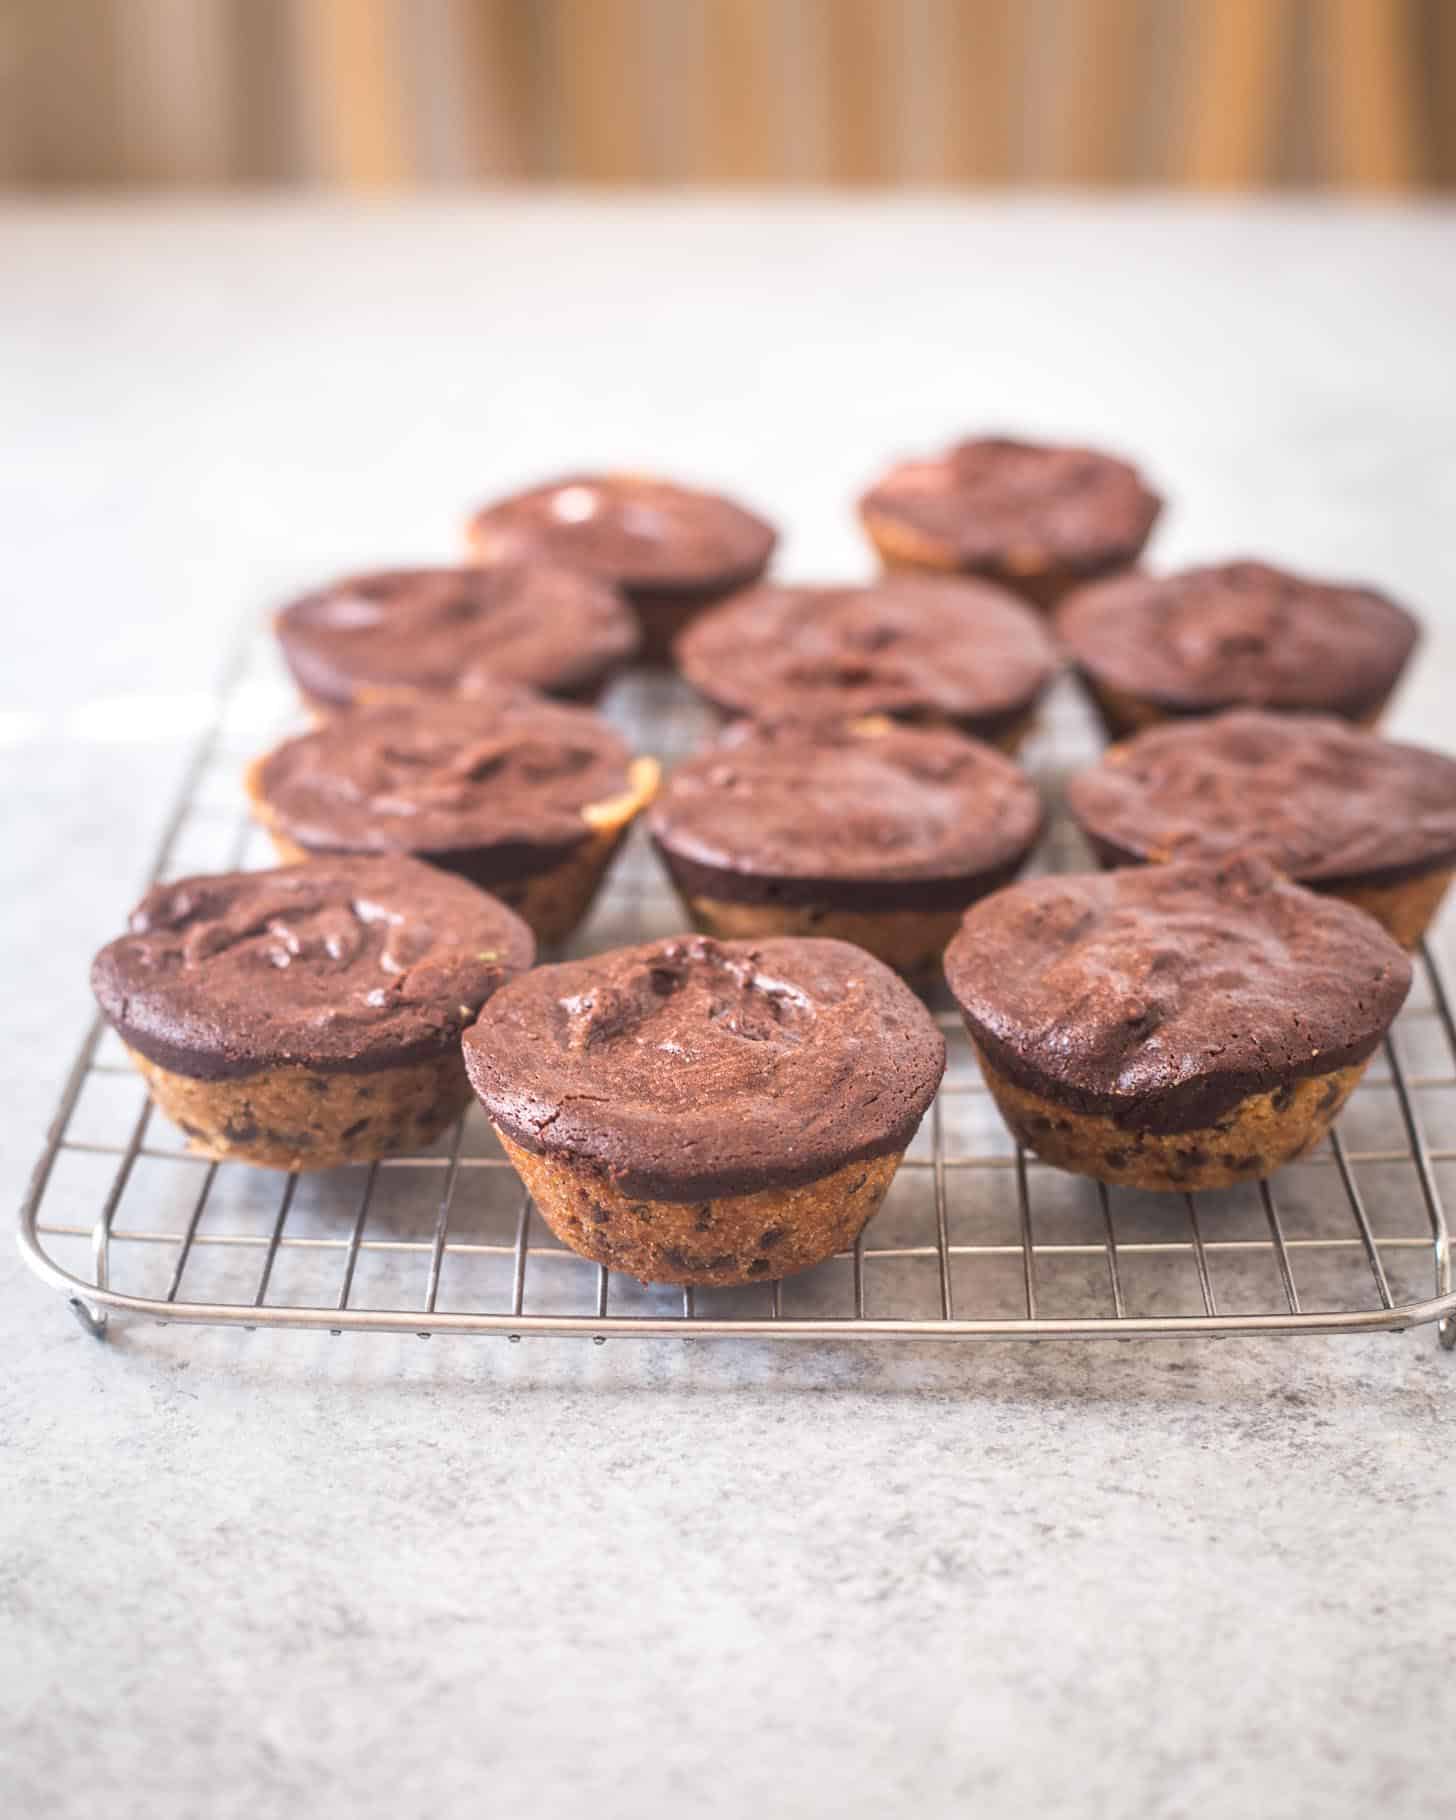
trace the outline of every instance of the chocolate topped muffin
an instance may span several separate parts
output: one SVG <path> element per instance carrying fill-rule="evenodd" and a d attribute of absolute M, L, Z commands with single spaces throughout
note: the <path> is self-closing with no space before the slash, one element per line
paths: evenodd
<path fill-rule="evenodd" d="M 962 441 L 938 457 L 899 462 L 859 500 L 859 513 L 886 566 L 958 572 L 998 581 L 1043 608 L 1054 605 L 1071 586 L 1131 565 L 1141 553 L 1160 511 L 1161 501 L 1129 463 L 1090 449 L 1037 444 L 998 436 Z"/>
<path fill-rule="evenodd" d="M 1264 1174 L 1302 1154 L 1323 1136 L 1399 1009 L 1410 986 L 1411 968 L 1405 953 L 1363 912 L 1290 883 L 1260 859 L 1183 863 L 1083 876 L 1050 876 L 1015 884 L 973 908 L 946 954 L 946 974 L 998 1105 L 1018 1139 L 1052 1163 L 1108 1181 L 1151 1188 L 1205 1189 Z"/>
<path fill-rule="evenodd" d="M 1058 665 L 1054 649 L 1039 619 L 1002 590 L 976 583 L 899 577 L 860 587 L 761 587 L 705 616 L 678 641 L 678 664 L 689 683 L 725 714 L 763 720 L 840 721 L 878 714 L 913 722 L 947 722 L 993 743 L 1014 748 Z"/>
<path fill-rule="evenodd" d="M 559 564 L 515 561 L 486 567 L 396 569 L 352 576 L 303 597 L 279 611 L 274 624 L 287 663 L 304 697 L 326 708 L 386 697 L 394 700 L 472 693 L 497 682 L 522 684 L 569 699 L 594 699 L 610 676 L 637 651 L 638 636 L 631 610 L 608 583 Z"/>
<path fill-rule="evenodd" d="M 468 528 L 472 549 L 487 562 L 540 554 L 608 580 L 624 590 L 641 620 L 644 661 L 667 661 L 674 635 L 703 607 L 757 580 L 768 566 L 777 534 L 767 522 L 729 499 L 646 476 L 623 473 L 570 475 L 497 501 L 477 511 Z"/>
<path fill-rule="evenodd" d="M 894 974 L 861 950 L 836 941 L 775 939 L 756 944 L 685 936 L 539 970 L 496 1001 L 465 1036 L 465 1059 L 472 1083 L 547 1221 L 565 1243 L 602 1263 L 657 1281 L 731 1284 L 805 1268 L 849 1244 L 876 1208 L 938 1085 L 944 1064 L 944 1040 L 929 1014 Z"/>
<path fill-rule="evenodd" d="M 247 783 L 259 819 L 268 827 L 283 858 L 343 852 L 412 853 L 489 889 L 519 912 L 542 941 L 560 941 L 581 920 L 632 820 L 656 792 L 659 766 L 652 758 L 634 758 L 617 731 L 590 710 L 549 702 L 524 690 L 485 685 L 474 699 L 353 710 L 278 748 L 251 767 Z"/>
<path fill-rule="evenodd" d="M 1257 561 L 1236 561 L 1160 577 L 1130 575 L 1077 592 L 1058 613 L 1057 629 L 1115 736 L 1175 716 L 1206 714 L 1237 706 L 1330 713 L 1367 724 L 1376 721 L 1418 640 L 1418 624 L 1407 611 L 1368 587 L 1311 581 Z"/>
<path fill-rule="evenodd" d="M 1107 751 L 1100 763 L 1070 780 L 1066 793 L 1069 808 L 1105 866 L 1190 858 L 1221 859 L 1242 851 L 1259 854 L 1296 881 L 1360 904 L 1407 946 L 1419 939 L 1456 868 L 1456 760 L 1432 751 L 1383 740 L 1337 719 L 1242 710 L 1198 721 L 1158 725 Z"/>
<path fill-rule="evenodd" d="M 1009 758 L 946 727 L 912 727 L 878 717 L 843 724 L 736 725 L 717 743 L 676 768 L 650 818 L 651 836 L 697 925 L 720 937 L 813 934 L 854 941 L 903 973 L 919 976 L 934 968 L 967 905 L 1013 878 L 1040 834 L 1043 817 L 1037 790 Z"/>
<path fill-rule="evenodd" d="M 131 915 L 129 932 L 100 950 L 92 969 L 92 989 L 162 1108 L 206 1154 L 289 1168 L 321 1168 L 432 1141 L 468 1102 L 458 1051 L 460 1030 L 503 981 L 530 966 L 535 954 L 531 933 L 511 911 L 472 886 L 406 857 L 319 861 L 275 870 L 192 877 L 152 888 Z"/>

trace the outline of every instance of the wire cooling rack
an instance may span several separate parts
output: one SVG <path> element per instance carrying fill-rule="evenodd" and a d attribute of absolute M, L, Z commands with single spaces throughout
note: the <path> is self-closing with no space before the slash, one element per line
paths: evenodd
<path fill-rule="evenodd" d="M 1456 1028 L 1445 983 L 1429 947 L 1418 957 L 1416 987 L 1391 1036 L 1320 1149 L 1267 1182 L 1191 1197 L 1112 1189 L 1049 1168 L 1015 1145 L 995 1111 L 948 999 L 934 1005 L 950 1046 L 946 1080 L 881 1208 L 854 1249 L 797 1278 L 735 1290 L 669 1290 L 612 1274 L 564 1249 L 542 1224 L 477 1106 L 431 1149 L 364 1167 L 296 1175 L 198 1159 L 151 1104 L 115 1037 L 99 1020 L 81 1045 L 21 1212 L 21 1254 L 99 1336 L 113 1313 L 179 1323 L 356 1331 L 607 1336 L 752 1336 L 757 1339 L 1210 1336 L 1399 1330 L 1434 1321 L 1443 1345 L 1456 1345 L 1456 1300 L 1442 1189 L 1456 1190 Z M 240 781 L 243 764 L 295 723 L 297 709 L 264 640 L 246 650 L 221 692 L 217 719 L 190 764 L 152 876 L 270 863 L 269 848 L 249 822 Z M 639 829 L 571 952 L 596 950 L 679 931 L 683 915 Z M 710 730 L 700 710 L 675 678 L 642 673 L 617 684 L 607 710 L 644 750 L 677 757 Z M 1054 803 L 1065 771 L 1095 755 L 1098 737 L 1081 699 L 1067 682 L 1055 691 L 1023 756 Z M 1058 816 L 1036 864 L 1046 870 L 1087 864 L 1076 833 Z"/>

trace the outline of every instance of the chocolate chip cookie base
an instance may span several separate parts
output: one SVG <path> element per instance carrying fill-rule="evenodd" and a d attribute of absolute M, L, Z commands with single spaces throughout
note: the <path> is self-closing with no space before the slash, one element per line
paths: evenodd
<path fill-rule="evenodd" d="M 573 1251 L 611 1269 L 653 1283 L 720 1287 L 774 1280 L 808 1269 L 849 1248 L 880 1205 L 902 1157 L 900 1152 L 846 1165 L 802 1186 L 679 1202 L 627 1196 L 603 1173 L 584 1165 L 528 1151 L 497 1130 L 502 1146 L 552 1232 Z"/>
<path fill-rule="evenodd" d="M 1036 717 L 1036 712 L 1033 708 L 989 732 L 977 732 L 970 722 L 957 723 L 961 730 L 975 737 L 981 738 L 1011 756 L 1015 756 L 1032 730 Z"/>
<path fill-rule="evenodd" d="M 525 920 L 544 948 L 563 943 L 587 916 L 630 824 L 631 816 L 614 829 L 597 831 L 561 863 L 545 871 L 514 881 L 494 881 L 489 888 L 493 894 Z"/>
<path fill-rule="evenodd" d="M 420 853 L 416 857 L 469 879 L 513 910 L 529 926 L 541 946 L 561 944 L 583 922 L 634 819 L 653 801 L 660 779 L 660 767 L 655 759 L 639 758 L 631 762 L 629 791 L 608 801 L 588 806 L 582 813 L 592 832 L 556 863 L 539 871 L 510 878 L 497 878 L 488 863 L 489 853 L 473 850 L 452 854 Z M 255 817 L 262 823 L 281 862 L 290 863 L 317 857 L 273 826 L 270 811 L 256 784 L 260 761 L 248 771 L 247 783 Z"/>
<path fill-rule="evenodd" d="M 1263 1177 L 1304 1155 L 1323 1138 L 1368 1065 L 1367 1060 L 1246 1096 L 1213 1125 L 1171 1133 L 1144 1132 L 1117 1123 L 1111 1116 L 1074 1110 L 1009 1080 L 978 1051 L 983 1076 L 1005 1122 L 1021 1144 L 1052 1165 L 1114 1185 L 1166 1191 L 1192 1191 L 1220 1188 Z"/>
<path fill-rule="evenodd" d="M 1355 905 L 1374 917 L 1397 942 L 1409 949 L 1417 946 L 1436 914 L 1456 873 L 1449 867 L 1442 867 L 1390 883 L 1350 883 L 1328 888 L 1317 884 L 1311 887 Z"/>
<path fill-rule="evenodd" d="M 683 899 L 697 928 L 722 940 L 755 940 L 777 935 L 834 938 L 861 947 L 912 982 L 925 985 L 938 977 L 943 950 L 956 933 L 965 914 L 962 908 L 934 911 L 902 910 L 859 911 L 831 906 L 733 902 L 706 896 L 693 896 Z"/>
<path fill-rule="evenodd" d="M 939 716 L 932 714 L 896 716 L 887 713 L 886 718 L 902 720 L 905 725 L 925 727 L 945 726 L 1014 757 L 1035 727 L 1037 719 L 1037 702 L 1024 709 L 990 716 L 960 715 Z M 705 695 L 704 699 L 722 726 L 728 726 L 745 716 Z"/>
<path fill-rule="evenodd" d="M 1176 710 L 1152 699 L 1121 690 L 1079 670 L 1078 675 L 1091 699 L 1108 737 L 1115 742 L 1152 726 L 1200 715 L 1214 715 L 1240 704 L 1221 702 L 1194 709 Z M 1308 711 L 1339 715 L 1359 726 L 1373 729 L 1379 722 L 1389 699 L 1390 690 L 1377 698 L 1355 706 L 1337 703 L 1320 704 Z"/>
<path fill-rule="evenodd" d="M 347 696 L 328 697 L 299 686 L 296 691 L 299 702 L 316 722 L 321 722 L 353 708 L 428 703 L 432 701 L 452 701 L 462 698 L 448 692 L 405 684 L 373 683 L 360 681 Z M 591 707 L 597 705 L 611 682 L 624 666 L 619 660 L 613 660 L 581 680 L 565 684 L 528 683 L 521 685 L 535 689 L 552 701 Z"/>
<path fill-rule="evenodd" d="M 654 668 L 671 668 L 674 663 L 674 646 L 679 635 L 705 610 L 722 602 L 743 585 L 740 581 L 729 586 L 679 591 L 655 590 L 637 587 L 623 589 L 637 617 L 642 636 L 635 662 Z"/>
<path fill-rule="evenodd" d="M 1075 589 L 1114 576 L 1130 565 L 1119 560 L 1097 568 L 1072 570 L 1039 550 L 1010 551 L 1000 564 L 968 569 L 951 560 L 937 560 L 932 553 L 935 545 L 923 544 L 904 528 L 879 521 L 865 526 L 886 573 L 965 574 L 1003 587 L 1034 608 L 1050 613 Z"/>
<path fill-rule="evenodd" d="M 166 1069 L 128 1046 L 128 1055 L 145 1079 L 157 1108 L 187 1135 L 192 1152 L 211 1158 L 285 1170 L 320 1170 L 420 1149 L 435 1141 L 463 1112 L 472 1097 L 458 1050 L 454 1045 L 439 1057 L 416 1063 L 361 1072 L 325 1071 L 289 1064 L 248 1075 L 210 1079 L 188 1076 Z"/>

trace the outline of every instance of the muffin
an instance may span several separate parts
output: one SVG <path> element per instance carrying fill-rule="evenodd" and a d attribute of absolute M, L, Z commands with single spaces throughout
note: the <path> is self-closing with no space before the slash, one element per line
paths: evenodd
<path fill-rule="evenodd" d="M 1242 851 L 1257 853 L 1298 883 L 1352 902 L 1373 915 L 1396 940 L 1413 947 L 1428 926 L 1456 868 L 1456 760 L 1424 748 L 1389 742 L 1337 719 L 1243 710 L 1203 720 L 1158 725 L 1107 751 L 1100 763 L 1070 780 L 1066 792 L 1068 807 L 1104 866 L 1124 866 L 1184 859 L 1221 860 Z"/>
<path fill-rule="evenodd" d="M 637 630 L 631 610 L 610 584 L 556 564 L 515 562 L 489 567 L 435 567 L 379 571 L 346 578 L 294 601 L 275 616 L 275 630 L 286 662 L 305 700 L 324 710 L 380 699 L 413 700 L 472 693 L 495 682 L 523 684 L 565 699 L 591 701 L 637 649 Z"/>
<path fill-rule="evenodd" d="M 161 1109 L 206 1157 L 305 1171 L 365 1161 L 431 1143 L 462 1111 L 470 1098 L 460 1054 L 460 1032 L 500 984 L 532 965 L 534 946 L 530 931 L 512 912 L 474 887 L 406 857 L 330 859 L 274 870 L 191 877 L 151 889 L 131 915 L 129 933 L 103 947 L 92 967 L 93 991 Z"/>
<path fill-rule="evenodd" d="M 905 1148 L 934 1097 L 945 1063 L 942 1033 L 909 988 L 873 957 L 843 942 L 794 938 L 748 943 L 685 936 L 540 969 L 499 994 L 463 1040 L 468 1074 L 511 1159 L 551 1230 L 575 1252 L 646 1281 L 724 1286 L 777 1278 L 808 1268 L 850 1245 L 880 1204 Z"/>
<path fill-rule="evenodd" d="M 766 720 L 841 721 L 876 715 L 912 722 L 944 722 L 1006 749 L 1014 749 L 1029 727 L 1036 704 L 1057 670 L 1057 655 L 1039 618 L 1002 590 L 978 583 L 899 577 L 857 587 L 761 587 L 705 616 L 678 641 L 678 663 L 687 681 L 725 716 Z"/>
<path fill-rule="evenodd" d="M 1113 737 L 1174 717 L 1204 715 L 1239 706 L 1331 714 L 1368 725 L 1377 721 L 1419 637 L 1417 621 L 1399 605 L 1369 588 L 1308 580 L 1259 562 L 1239 561 L 1158 577 L 1132 574 L 1073 594 L 1057 616 L 1057 630 Z"/>
<path fill-rule="evenodd" d="M 250 766 L 246 782 L 255 812 L 283 860 L 351 854 L 412 854 L 489 890 L 518 913 L 542 943 L 561 942 L 584 917 L 627 830 L 656 792 L 659 770 L 653 758 L 634 758 L 617 731 L 592 711 L 497 686 L 473 699 L 354 709 L 279 747 Z"/>
<path fill-rule="evenodd" d="M 576 567 L 620 587 L 635 610 L 641 626 L 641 659 L 649 663 L 667 663 L 676 634 L 703 608 L 760 579 L 778 540 L 774 528 L 749 510 L 724 497 L 638 474 L 570 475 L 482 507 L 471 520 L 468 535 L 475 555 L 483 561 L 538 555 Z"/>
<path fill-rule="evenodd" d="M 1037 790 L 1009 758 L 948 728 L 911 727 L 879 717 L 812 727 L 736 724 L 720 742 L 675 768 L 649 820 L 653 841 L 696 925 L 721 939 L 811 934 L 854 942 L 897 970 L 918 980 L 934 973 L 967 905 L 1012 880 L 1040 835 L 1043 817 Z"/>
<path fill-rule="evenodd" d="M 1131 464 L 1097 451 L 992 437 L 963 441 L 936 457 L 898 463 L 861 497 L 858 514 L 886 567 L 959 573 L 998 582 L 1044 610 L 1056 605 L 1070 588 L 1128 567 L 1140 557 L 1163 504 Z"/>
<path fill-rule="evenodd" d="M 1364 911 L 1291 883 L 1258 858 L 1219 863 L 1189 862 L 1082 876 L 1049 876 L 1015 884 L 971 909 L 945 957 L 946 975 L 998 1108 L 1018 1140 L 1051 1164 L 1110 1183 L 1149 1189 L 1197 1191 L 1261 1177 L 1304 1154 L 1324 1136 L 1406 997 L 1412 972 L 1406 953 Z"/>

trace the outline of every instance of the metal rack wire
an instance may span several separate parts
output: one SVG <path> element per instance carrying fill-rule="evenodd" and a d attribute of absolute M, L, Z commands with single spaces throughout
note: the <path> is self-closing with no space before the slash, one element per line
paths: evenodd
<path fill-rule="evenodd" d="M 152 1106 L 114 1037 L 99 1020 L 76 1055 L 20 1216 L 21 1255 L 99 1336 L 114 1313 L 189 1324 L 435 1334 L 746 1337 L 757 1339 L 1208 1336 L 1396 1331 L 1435 1322 L 1443 1346 L 1456 1346 L 1456 1300 L 1442 1186 L 1456 1187 L 1456 1024 L 1443 974 L 1425 949 L 1409 1004 L 1327 1143 L 1270 1181 L 1194 1198 L 1109 1189 L 1046 1167 L 1014 1144 L 995 1113 L 949 1002 L 935 1005 L 951 1051 L 945 1083 L 881 1210 L 853 1250 L 800 1277 L 739 1290 L 675 1291 L 619 1277 L 561 1247 L 543 1225 L 476 1107 L 428 1152 L 315 1175 L 291 1175 L 198 1159 Z M 269 861 L 265 843 L 249 824 L 239 782 L 242 763 L 286 729 L 295 711 L 267 648 L 255 641 L 235 665 L 221 694 L 218 717 L 189 766 L 152 877 Z M 647 846 L 630 844 L 574 952 L 675 932 L 683 916 Z M 644 748 L 672 758 L 704 735 L 702 714 L 674 679 L 638 674 L 616 687 L 608 710 Z M 1061 774 L 1096 750 L 1091 719 L 1069 684 L 1054 695 L 1024 757 L 1053 796 Z M 1057 820 L 1038 864 L 1057 869 L 1086 862 L 1068 825 Z"/>

